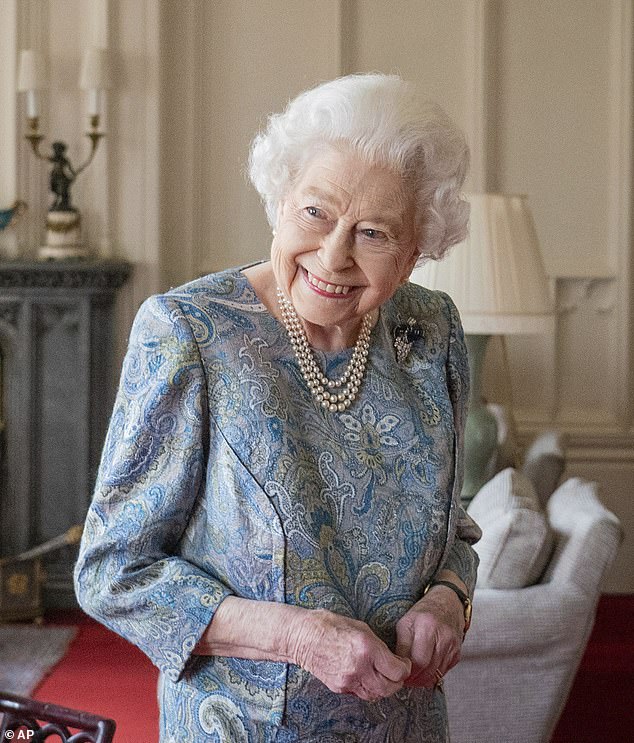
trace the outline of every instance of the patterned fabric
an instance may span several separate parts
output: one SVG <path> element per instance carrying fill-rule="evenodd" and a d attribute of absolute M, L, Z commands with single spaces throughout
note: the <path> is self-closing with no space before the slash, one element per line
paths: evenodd
<path fill-rule="evenodd" d="M 246 277 L 237 268 L 204 278 L 144 302 L 135 322 L 75 573 L 77 595 L 86 611 L 142 649 L 160 669 L 161 740 L 165 743 L 339 741 L 355 743 L 447 740 L 447 717 L 443 695 L 422 689 L 407 689 L 376 704 L 330 692 L 321 682 L 293 664 L 191 655 L 193 649 L 226 595 L 327 609 L 364 621 L 393 648 L 396 622 L 420 597 L 424 586 L 442 566 L 455 570 L 473 591 L 477 558 L 471 546 L 480 531 L 459 506 L 461 444 L 468 384 L 466 353 L 457 311 L 446 295 L 406 284 L 384 305 L 372 334 L 368 369 L 357 400 L 345 414 L 333 414 L 316 406 L 300 374 L 284 328 L 259 301 Z M 396 364 L 392 331 L 413 316 L 425 331 L 404 364 Z M 321 355 L 320 362 L 331 378 L 348 363 L 351 351 Z"/>

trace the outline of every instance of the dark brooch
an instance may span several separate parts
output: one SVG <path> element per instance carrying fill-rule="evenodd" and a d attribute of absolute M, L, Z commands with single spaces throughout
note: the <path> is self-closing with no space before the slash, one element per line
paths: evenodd
<path fill-rule="evenodd" d="M 422 329 L 415 319 L 410 316 L 406 324 L 402 324 L 395 327 L 393 332 L 394 338 L 394 345 L 396 353 L 396 358 L 399 363 L 404 363 L 410 353 L 413 343 L 422 337 L 423 333 Z"/>

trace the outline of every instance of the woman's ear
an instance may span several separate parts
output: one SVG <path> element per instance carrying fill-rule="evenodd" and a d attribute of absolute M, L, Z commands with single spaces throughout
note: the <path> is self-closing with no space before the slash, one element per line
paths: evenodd
<path fill-rule="evenodd" d="M 420 256 L 417 245 L 415 245 L 413 251 L 412 255 L 410 256 L 405 264 L 402 276 L 401 277 L 401 284 L 406 284 Z"/>

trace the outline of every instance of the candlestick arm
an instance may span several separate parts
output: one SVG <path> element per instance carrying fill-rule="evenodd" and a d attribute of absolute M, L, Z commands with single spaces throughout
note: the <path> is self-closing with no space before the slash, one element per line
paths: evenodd
<path fill-rule="evenodd" d="M 39 133 L 39 117 L 28 117 L 29 131 L 25 136 L 25 137 L 29 142 L 34 155 L 40 160 L 49 161 L 49 157 L 40 153 L 39 148 L 41 142 L 45 137 Z"/>
<path fill-rule="evenodd" d="M 75 171 L 75 175 L 80 174 L 92 161 L 98 147 L 99 142 L 104 135 L 103 133 L 95 131 L 86 132 L 86 136 L 91 140 L 91 150 L 89 155 L 86 161 L 79 167 Z"/>
<path fill-rule="evenodd" d="M 82 172 L 92 161 L 96 152 L 100 139 L 105 136 L 103 132 L 98 132 L 100 119 L 99 114 L 91 114 L 90 119 L 90 131 L 86 132 L 86 136 L 91 140 L 91 150 L 88 159 L 74 172 L 77 175 Z"/>

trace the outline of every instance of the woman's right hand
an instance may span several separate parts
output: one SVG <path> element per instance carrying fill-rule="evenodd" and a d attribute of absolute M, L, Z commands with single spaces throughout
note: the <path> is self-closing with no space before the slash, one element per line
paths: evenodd
<path fill-rule="evenodd" d="M 316 609 L 304 614 L 303 621 L 289 627 L 289 643 L 294 662 L 318 678 L 333 692 L 353 694 L 362 699 L 372 701 L 391 696 L 403 686 L 403 682 L 411 674 L 411 660 L 397 656 L 390 651 L 386 644 L 377 637 L 365 623 L 322 609 Z"/>

